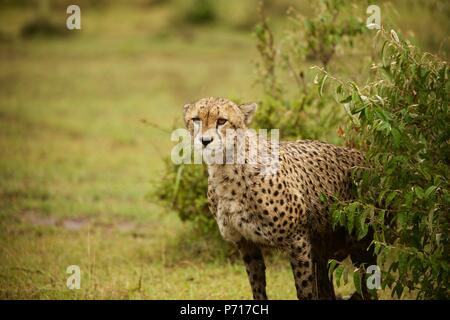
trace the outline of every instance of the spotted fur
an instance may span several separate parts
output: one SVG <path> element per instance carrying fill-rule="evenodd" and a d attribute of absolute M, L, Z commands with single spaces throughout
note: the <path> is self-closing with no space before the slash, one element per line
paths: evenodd
<path fill-rule="evenodd" d="M 365 262 L 375 264 L 375 257 L 366 250 L 370 236 L 359 242 L 349 236 L 342 230 L 332 230 L 327 207 L 321 199 L 321 195 L 337 195 L 347 200 L 350 196 L 349 170 L 364 163 L 363 155 L 358 151 L 317 141 L 301 140 L 280 142 L 279 151 L 279 169 L 273 174 L 263 174 L 263 164 L 214 164 L 208 166 L 208 197 L 210 209 L 216 220 L 222 235 L 226 240 L 235 243 L 241 252 L 255 299 L 267 299 L 264 260 L 261 251 L 262 246 L 277 248 L 288 253 L 294 276 L 298 299 L 335 299 L 332 281 L 328 278 L 327 263 L 330 258 L 342 259 L 350 254 L 355 263 Z M 206 135 L 210 135 L 215 148 L 222 148 L 226 128 L 238 129 L 247 127 L 256 108 L 256 104 L 238 105 L 224 98 L 205 98 L 184 107 L 184 118 L 188 129 L 194 134 L 193 121 L 199 120 L 203 123 L 202 130 L 194 139 L 200 139 Z M 220 125 L 218 119 L 226 119 L 225 123 Z"/>

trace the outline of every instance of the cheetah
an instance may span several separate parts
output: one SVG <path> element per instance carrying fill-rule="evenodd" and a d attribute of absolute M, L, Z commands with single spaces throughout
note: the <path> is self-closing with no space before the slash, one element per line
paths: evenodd
<path fill-rule="evenodd" d="M 345 230 L 332 228 L 327 207 L 321 195 L 338 195 L 345 200 L 350 197 L 350 169 L 364 164 L 364 157 L 359 151 L 318 141 L 301 140 L 297 141 L 281 141 L 278 146 L 277 169 L 268 173 L 264 170 L 267 163 L 263 161 L 250 161 L 246 154 L 242 163 L 208 163 L 208 189 L 207 194 L 209 206 L 224 239 L 235 244 L 240 252 L 246 268 L 254 299 L 262 300 L 267 299 L 266 288 L 265 263 L 261 248 L 269 247 L 275 248 L 287 253 L 293 272 L 298 299 L 336 299 L 332 281 L 328 275 L 328 259 L 344 260 L 349 254 L 354 264 L 376 264 L 376 256 L 367 248 L 371 240 L 371 234 L 358 242 L 347 234 Z M 202 99 L 184 106 L 184 122 L 191 135 L 193 145 L 203 150 L 223 151 L 228 148 L 235 147 L 236 139 L 227 139 L 226 135 L 239 129 L 248 129 L 257 107 L 256 103 L 243 104 L 239 105 L 225 98 L 211 98 Z M 238 147 L 246 151 L 250 145 L 244 144 Z M 271 144 L 267 141 L 264 145 L 271 150 Z"/>

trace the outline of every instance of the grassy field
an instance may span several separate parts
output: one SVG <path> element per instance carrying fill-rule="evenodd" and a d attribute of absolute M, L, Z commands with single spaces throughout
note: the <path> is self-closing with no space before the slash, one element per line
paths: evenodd
<path fill-rule="evenodd" d="M 0 171 L 0 298 L 104 298 L 162 299 L 251 298 L 245 272 L 240 262 L 229 262 L 214 251 L 214 245 L 192 235 L 189 225 L 183 225 L 175 214 L 168 213 L 145 198 L 162 168 L 161 158 L 171 149 L 170 134 L 142 123 L 147 120 L 169 129 L 179 118 L 183 103 L 204 95 L 238 96 L 243 90 L 251 99 L 253 77 L 251 60 L 253 47 L 248 33 L 233 33 L 219 28 L 210 32 L 193 30 L 188 34 L 174 34 L 167 40 L 158 34 L 166 13 L 158 9 L 143 11 L 116 8 L 105 12 L 98 11 L 83 13 L 83 30 L 69 39 L 41 39 L 3 43 L 0 51 L 2 62 L 0 73 L 0 144 L 1 148 Z M 292 277 L 287 267 L 276 264 L 269 270 L 269 291 L 274 298 L 295 298 L 294 289 L 285 285 Z M 69 290 L 66 286 L 66 267 L 79 264 L 82 272 L 81 290 Z M 17 12 L 2 12 L 1 22 L 14 32 L 28 16 Z M 128 19 L 127 30 L 116 23 L 124 13 Z"/>
<path fill-rule="evenodd" d="M 231 29 L 224 26 L 185 29 L 168 32 L 170 8 L 160 6 L 149 8 L 116 7 L 82 11 L 82 31 L 75 31 L 72 37 L 23 40 L 17 36 L 20 26 L 34 14 L 30 9 L 13 8 L 0 11 L 1 30 L 0 57 L 0 299 L 7 299 L 250 299 L 251 295 L 244 268 L 239 260 L 229 259 L 215 249 L 217 241 L 203 239 L 177 217 L 146 198 L 163 167 L 162 157 L 169 152 L 172 144 L 168 132 L 145 124 L 145 120 L 169 130 L 175 123 L 181 125 L 181 107 L 185 102 L 205 96 L 223 96 L 257 100 L 259 91 L 254 86 L 254 70 L 252 60 L 256 55 L 253 39 L 249 31 Z M 268 266 L 268 296 L 275 299 L 294 299 L 296 295 L 291 272 L 287 261 L 276 255 L 271 257 Z M 69 290 L 66 286 L 68 265 L 79 265 L 82 273 L 81 290 Z M 348 295 L 350 286 L 339 290 Z"/>

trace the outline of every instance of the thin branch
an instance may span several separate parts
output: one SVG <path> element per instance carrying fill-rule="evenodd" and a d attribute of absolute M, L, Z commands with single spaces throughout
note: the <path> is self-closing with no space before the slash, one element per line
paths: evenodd
<path fill-rule="evenodd" d="M 164 128 L 146 119 L 141 119 L 141 123 L 143 123 L 143 124 L 159 130 L 163 132 L 171 134 L 172 132 L 171 130 Z"/>

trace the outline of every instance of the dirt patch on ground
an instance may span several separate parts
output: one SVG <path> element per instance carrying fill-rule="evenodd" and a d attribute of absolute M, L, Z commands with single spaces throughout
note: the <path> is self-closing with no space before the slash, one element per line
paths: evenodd
<path fill-rule="evenodd" d="M 27 222 L 33 225 L 40 226 L 55 226 L 57 222 L 57 219 L 53 217 L 40 215 L 34 212 L 26 212 L 22 217 L 21 221 Z"/>
<path fill-rule="evenodd" d="M 57 225 L 59 225 L 69 230 L 77 230 L 82 229 L 82 228 L 87 226 L 90 222 L 88 218 L 75 218 L 71 219 L 64 219 L 58 222 Z"/>
<path fill-rule="evenodd" d="M 109 231 L 116 230 L 123 232 L 129 232 L 136 233 L 141 228 L 138 224 L 132 221 L 128 220 L 120 220 L 114 223 L 109 222 L 107 223 L 88 217 L 60 218 L 45 215 L 35 212 L 30 211 L 25 213 L 21 216 L 20 220 L 26 223 L 31 224 L 35 226 L 48 226 L 61 227 L 68 230 L 80 230 L 84 228 L 89 226 L 104 229 Z"/>

